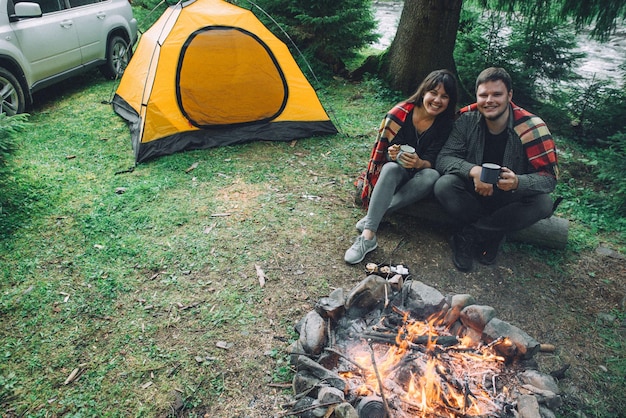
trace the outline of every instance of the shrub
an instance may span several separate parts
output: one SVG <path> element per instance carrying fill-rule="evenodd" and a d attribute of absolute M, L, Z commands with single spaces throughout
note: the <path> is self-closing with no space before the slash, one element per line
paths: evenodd
<path fill-rule="evenodd" d="M 376 41 L 380 36 L 374 32 L 376 25 L 370 0 L 320 0 L 316 1 L 296 0 L 258 0 L 256 3 L 279 24 L 308 59 L 314 68 L 340 74 L 346 71 L 345 61 L 354 58 L 359 50 Z M 288 45 L 290 44 L 283 33 L 279 30 L 273 22 L 268 22 L 266 17 L 256 13 L 272 32 Z M 246 1 L 240 1 L 243 5 Z"/>
<path fill-rule="evenodd" d="M 27 124 L 28 114 L 23 114 L 15 115 L 10 117 L 3 113 L 0 113 L 0 168 L 4 168 L 10 155 L 15 149 L 14 134 L 24 129 Z"/>
<path fill-rule="evenodd" d="M 598 155 L 601 162 L 597 167 L 598 173 L 598 178 L 600 182 L 610 187 L 611 192 L 610 196 L 620 216 L 626 217 L 626 178 L 624 175 L 624 161 L 626 161 L 626 131 L 615 134 L 607 139 L 610 144 L 608 148 L 599 150 Z"/>
<path fill-rule="evenodd" d="M 620 132 L 626 132 L 626 120 L 624 116 L 626 112 L 626 90 L 613 87 L 609 81 L 599 81 L 593 80 L 590 82 L 573 86 L 570 91 L 569 98 L 565 103 L 576 128 L 572 137 L 578 141 L 590 145 L 613 145 L 614 140 L 608 139 Z"/>
<path fill-rule="evenodd" d="M 584 54 L 572 52 L 576 45 L 574 32 L 567 22 L 563 23 L 555 16 L 548 14 L 541 17 L 518 14 L 507 15 L 496 11 L 480 11 L 469 5 L 463 8 L 454 54 L 455 60 L 465 94 L 473 96 L 475 78 L 481 70 L 490 66 L 504 67 L 511 76 L 514 88 L 514 101 L 521 106 L 531 109 L 544 98 L 545 93 L 555 89 L 555 85 L 580 78 L 571 70 L 577 59 L 582 58 Z"/>

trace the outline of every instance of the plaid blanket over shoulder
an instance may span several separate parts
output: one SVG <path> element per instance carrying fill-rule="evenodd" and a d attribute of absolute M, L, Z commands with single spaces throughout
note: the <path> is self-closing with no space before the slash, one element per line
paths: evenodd
<path fill-rule="evenodd" d="M 514 124 L 513 128 L 519 137 L 522 143 L 527 157 L 532 166 L 536 169 L 539 174 L 550 175 L 558 178 L 558 170 L 556 148 L 553 138 L 546 124 L 542 119 L 511 102 L 513 113 Z M 475 111 L 477 107 L 476 103 L 460 108 L 459 113 L 464 113 L 470 111 Z"/>
<path fill-rule="evenodd" d="M 363 182 L 363 188 L 361 192 L 361 198 L 364 208 L 368 207 L 372 191 L 379 177 L 383 165 L 387 162 L 387 149 L 399 130 L 405 123 L 408 115 L 413 109 L 415 105 L 413 103 L 401 102 L 392 108 L 387 114 L 381 123 L 366 171 L 360 178 Z"/>

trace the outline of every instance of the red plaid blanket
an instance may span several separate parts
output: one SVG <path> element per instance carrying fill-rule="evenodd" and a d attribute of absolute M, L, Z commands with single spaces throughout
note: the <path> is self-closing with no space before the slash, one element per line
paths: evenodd
<path fill-rule="evenodd" d="M 556 148 L 553 138 L 544 121 L 539 117 L 512 103 L 511 104 L 513 109 L 514 129 L 522 142 L 527 158 L 536 170 L 541 173 L 558 177 L 558 170 Z M 459 114 L 471 111 L 475 111 L 477 107 L 476 103 L 460 108 Z"/>
<path fill-rule="evenodd" d="M 383 165 L 387 162 L 387 149 L 399 130 L 404 124 L 408 115 L 413 109 L 415 105 L 412 103 L 401 102 L 392 108 L 387 114 L 381 123 L 366 171 L 360 176 L 356 183 L 358 188 L 361 181 L 363 186 L 361 193 L 361 199 L 365 208 L 368 207 L 369 202 L 372 191 L 379 177 Z"/>

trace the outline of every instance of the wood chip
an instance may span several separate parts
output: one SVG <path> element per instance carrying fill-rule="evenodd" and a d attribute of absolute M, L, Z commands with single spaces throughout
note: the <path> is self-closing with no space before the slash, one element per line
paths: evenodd
<path fill-rule="evenodd" d="M 194 162 L 196 163 L 193 163 L 190 167 L 185 170 L 186 173 L 188 173 L 192 171 L 198 167 L 199 163 L 198 162 Z"/>
<path fill-rule="evenodd" d="M 223 349 L 230 349 L 233 345 L 234 344 L 223 341 L 219 341 L 216 343 L 216 347 Z"/>
<path fill-rule="evenodd" d="M 260 287 L 264 287 L 267 278 L 264 272 L 259 265 L 255 264 L 255 267 L 259 282 L 260 286 Z"/>
<path fill-rule="evenodd" d="M 143 389 L 146 389 L 152 385 L 154 383 L 151 381 L 149 381 L 141 385 L 142 390 Z"/>
<path fill-rule="evenodd" d="M 208 234 L 214 229 L 217 224 L 215 223 L 214 223 L 210 226 L 206 227 L 203 231 L 204 234 Z"/>
<path fill-rule="evenodd" d="M 64 383 L 64 385 L 67 385 L 74 381 L 79 376 L 80 368 L 78 367 L 74 369 L 66 379 Z"/>
<path fill-rule="evenodd" d="M 204 302 L 202 301 L 199 301 L 192 303 L 186 306 L 183 306 L 179 309 L 184 310 L 185 310 L 193 308 L 197 306 L 202 303 Z"/>

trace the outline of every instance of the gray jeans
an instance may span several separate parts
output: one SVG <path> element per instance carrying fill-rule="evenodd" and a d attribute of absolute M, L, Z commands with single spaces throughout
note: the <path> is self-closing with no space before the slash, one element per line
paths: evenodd
<path fill-rule="evenodd" d="M 406 169 L 396 162 L 389 162 L 383 165 L 380 175 L 371 195 L 367 214 L 365 218 L 364 228 L 376 232 L 381 221 L 384 215 L 391 213 L 420 200 L 424 198 L 430 194 L 436 181 L 440 176 L 438 172 L 432 168 L 428 168 L 415 172 L 412 170 Z"/>

